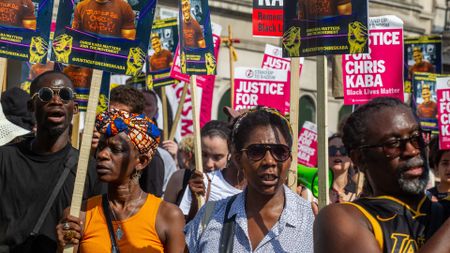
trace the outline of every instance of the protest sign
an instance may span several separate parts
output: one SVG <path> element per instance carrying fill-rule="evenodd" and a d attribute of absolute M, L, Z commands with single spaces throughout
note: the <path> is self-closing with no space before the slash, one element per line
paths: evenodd
<path fill-rule="evenodd" d="M 170 75 L 171 77 L 181 81 L 189 83 L 190 82 L 190 78 L 188 74 L 182 73 L 181 66 L 180 50 L 180 46 L 178 46 L 175 52 L 174 59 L 174 63 L 172 66 Z M 215 59 L 218 59 L 218 54 L 221 42 L 220 33 L 221 35 L 222 28 L 219 24 L 212 23 L 213 39 L 214 49 L 214 53 Z"/>
<path fill-rule="evenodd" d="M 23 61 L 28 61 L 34 63 L 46 63 L 50 33 L 50 27 L 52 16 L 53 0 L 26 0 L 24 1 L 1 1 L 0 6 L 0 57 L 11 58 Z"/>
<path fill-rule="evenodd" d="M 171 19 L 155 20 L 153 23 L 151 38 L 151 46 L 149 50 L 147 61 L 147 83 L 149 87 L 154 88 L 173 84 L 177 82 L 177 81 L 170 77 L 170 73 L 173 62 L 173 58 L 178 42 L 178 35 L 177 18 L 169 18 Z"/>
<path fill-rule="evenodd" d="M 55 37 L 52 50 L 52 60 L 66 64 L 72 64 L 110 72 L 134 76 L 141 72 L 144 65 L 149 43 L 149 32 L 152 22 L 156 4 L 156 0 L 129 1 L 119 0 L 107 0 L 109 8 L 104 8 L 104 3 L 99 3 L 94 0 L 85 0 L 78 2 L 67 0 L 61 0 L 59 6 L 56 25 Z"/>
<path fill-rule="evenodd" d="M 268 44 L 266 44 L 261 68 L 266 69 L 274 69 L 285 70 L 289 71 L 290 69 L 291 58 L 283 58 L 282 55 L 282 48 Z M 299 71 L 301 75 L 302 65 L 303 67 L 304 58 L 300 58 L 300 64 Z"/>
<path fill-rule="evenodd" d="M 344 93 L 344 104 L 349 105 L 366 103 L 376 97 L 394 97 L 404 101 L 403 86 L 403 22 L 397 17 L 391 16 L 369 18 L 369 53 L 365 54 L 347 54 L 342 57 Z"/>
<path fill-rule="evenodd" d="M 368 11 L 368 0 L 362 0 L 340 1 L 328 0 L 300 0 L 296 1 L 285 1 L 283 8 L 284 12 L 283 47 L 283 57 L 301 57 L 321 55 L 342 54 L 367 53 L 368 47 L 367 43 L 368 37 L 367 27 Z"/>
<path fill-rule="evenodd" d="M 298 164 L 301 164 L 310 167 L 317 167 L 317 127 L 313 122 L 305 121 L 299 135 L 297 159 Z"/>
<path fill-rule="evenodd" d="M 283 0 L 253 0 L 253 10 L 252 14 L 253 32 L 254 37 L 255 36 L 280 37 L 283 35 Z"/>
<path fill-rule="evenodd" d="M 436 91 L 436 78 L 443 76 L 438 74 L 419 72 L 415 72 L 413 75 L 413 86 L 412 107 L 415 113 L 420 121 L 420 125 L 423 130 L 431 131 L 437 134 L 438 129 L 437 116 L 437 107 L 436 100 L 437 102 Z"/>
<path fill-rule="evenodd" d="M 180 59 L 181 72 L 184 74 L 193 75 L 216 75 L 216 58 L 214 55 L 214 48 L 210 16 L 209 8 L 207 0 L 179 0 L 179 20 Z"/>
<path fill-rule="evenodd" d="M 289 98 L 285 96 L 289 92 L 288 71 L 242 67 L 238 67 L 235 71 L 235 83 L 233 92 L 235 98 L 233 108 L 236 110 L 247 108 L 252 108 L 258 105 L 262 105 L 272 107 L 277 109 L 284 114 L 289 113 Z"/>
<path fill-rule="evenodd" d="M 92 69 L 77 66 L 73 65 L 70 65 L 64 68 L 63 72 L 69 76 L 73 83 L 75 94 L 76 92 L 75 100 L 78 104 L 78 109 L 81 111 L 86 111 L 87 107 L 88 100 L 89 94 L 89 89 L 91 82 L 92 73 Z"/>
<path fill-rule="evenodd" d="M 412 92 L 411 83 L 414 72 L 442 73 L 442 40 L 440 36 L 422 36 L 418 37 L 406 37 L 404 41 L 404 56 L 404 68 L 405 92 Z"/>
<path fill-rule="evenodd" d="M 437 94 L 439 123 L 439 149 L 444 150 L 450 150 L 450 77 L 445 78 L 436 78 Z"/>

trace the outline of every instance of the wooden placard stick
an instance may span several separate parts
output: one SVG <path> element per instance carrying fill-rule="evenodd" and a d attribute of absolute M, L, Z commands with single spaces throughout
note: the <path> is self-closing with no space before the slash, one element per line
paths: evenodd
<path fill-rule="evenodd" d="M 185 101 L 185 100 L 189 86 L 188 83 L 184 83 L 184 84 L 180 100 L 178 105 L 177 110 L 172 126 L 169 136 L 169 140 L 174 140 L 174 139 L 178 124 L 181 118 L 181 114 Z"/>
<path fill-rule="evenodd" d="M 2 88 L 1 87 L 1 92 L 2 94 L 7 88 L 7 58 L 0 57 L 0 84 Z M 1 94 L 0 95 L 1 97 Z"/>
<path fill-rule="evenodd" d="M 88 102 L 85 122 L 77 169 L 77 171 L 71 203 L 70 210 L 70 215 L 77 217 L 79 217 L 83 198 L 83 194 L 86 177 L 87 173 L 89 157 L 91 148 L 92 137 L 94 129 L 95 120 L 96 116 L 96 110 L 98 103 L 103 71 L 94 69 L 93 71 Z M 64 253 L 73 253 L 73 247 L 70 243 L 64 250 Z"/>
<path fill-rule="evenodd" d="M 167 99 L 165 87 L 161 87 L 161 95 L 163 115 L 163 140 L 168 140 L 168 133 L 169 129 L 168 122 L 168 114 Z"/>
<path fill-rule="evenodd" d="M 80 112 L 76 113 L 78 114 L 73 115 L 72 125 L 71 142 L 72 146 L 77 149 L 81 148 L 80 147 L 79 140 L 80 133 L 79 135 L 80 116 Z"/>
<path fill-rule="evenodd" d="M 199 113 L 198 109 L 196 105 L 197 98 L 196 91 L 196 76 L 192 75 L 190 78 L 191 99 L 192 107 L 193 130 L 194 134 L 194 152 L 195 158 L 196 170 L 203 172 L 202 155 L 201 147 L 200 124 L 200 120 Z M 203 199 L 201 196 L 197 195 L 196 197 L 198 202 L 198 207 L 200 208 L 203 204 Z"/>
<path fill-rule="evenodd" d="M 317 68 L 317 102 L 318 106 L 317 115 L 318 129 L 317 133 L 318 139 L 318 155 L 319 197 L 319 207 L 320 209 L 324 207 L 329 204 L 328 173 L 328 127 L 327 114 L 328 100 L 327 96 L 328 88 L 328 81 L 327 60 L 326 56 L 317 56 L 317 62 L 316 60 Z"/>
<path fill-rule="evenodd" d="M 288 184 L 292 191 L 296 192 L 297 184 L 297 171 L 298 137 L 298 128 L 299 106 L 299 74 L 300 76 L 299 70 L 300 58 L 291 58 L 290 71 L 290 117 L 289 115 L 292 131 L 293 131 L 292 136 L 292 161 L 290 171 L 288 178 Z"/>

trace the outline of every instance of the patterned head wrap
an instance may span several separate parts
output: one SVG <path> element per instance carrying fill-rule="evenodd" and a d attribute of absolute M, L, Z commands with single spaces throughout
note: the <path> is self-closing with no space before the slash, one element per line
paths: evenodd
<path fill-rule="evenodd" d="M 231 140 L 234 144 L 235 138 L 235 137 L 240 127 L 243 120 L 244 119 L 249 115 L 257 111 L 265 111 L 277 116 L 283 120 L 285 122 L 289 129 L 291 136 L 292 134 L 292 130 L 291 125 L 288 119 L 284 116 L 276 109 L 270 107 L 264 106 L 258 106 L 256 107 L 251 109 L 241 114 L 234 122 L 232 130 Z"/>
<path fill-rule="evenodd" d="M 160 141 L 160 132 L 152 120 L 147 117 L 143 114 L 134 114 L 119 110 L 113 109 L 113 110 L 105 112 L 97 116 L 96 123 L 96 129 L 101 133 L 106 135 L 107 138 L 112 137 L 122 132 L 125 132 L 133 144 L 134 144 L 141 154 L 147 154 L 152 158 L 154 153 L 156 150 Z"/>

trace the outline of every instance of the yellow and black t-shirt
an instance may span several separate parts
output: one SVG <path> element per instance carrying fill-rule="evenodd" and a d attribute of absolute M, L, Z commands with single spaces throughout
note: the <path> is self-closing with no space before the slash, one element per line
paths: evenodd
<path fill-rule="evenodd" d="M 343 203 L 355 206 L 359 209 L 371 224 L 374 235 L 383 252 L 387 253 L 396 252 L 405 252 L 412 253 L 417 252 L 424 243 L 429 239 L 445 220 L 444 208 L 439 203 L 432 203 L 430 199 L 426 196 L 423 197 L 416 210 L 413 209 L 401 201 L 391 196 L 380 196 L 372 198 L 362 198 L 353 202 Z"/>

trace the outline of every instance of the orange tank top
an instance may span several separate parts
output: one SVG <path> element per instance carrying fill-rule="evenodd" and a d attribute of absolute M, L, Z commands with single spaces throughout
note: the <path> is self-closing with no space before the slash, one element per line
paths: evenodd
<path fill-rule="evenodd" d="M 160 240 L 155 227 L 157 213 L 162 200 L 148 193 L 147 200 L 138 212 L 134 215 L 125 220 L 119 221 L 112 221 L 115 232 L 120 222 L 124 234 L 121 240 L 116 240 L 121 252 L 132 253 L 146 252 L 147 253 L 160 253 L 164 252 L 163 245 Z M 79 252 L 84 253 L 111 253 L 111 243 L 108 230 L 107 225 L 102 206 L 102 195 L 90 198 L 87 202 L 87 207 L 84 230 L 82 240 L 79 248 Z"/>

